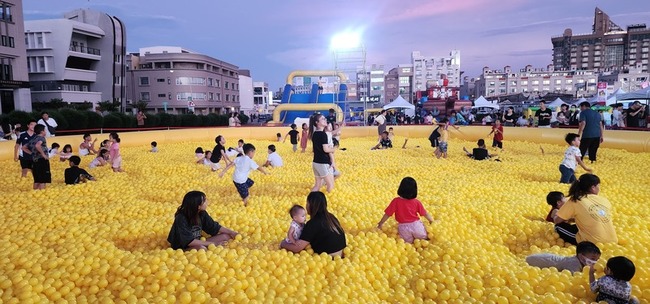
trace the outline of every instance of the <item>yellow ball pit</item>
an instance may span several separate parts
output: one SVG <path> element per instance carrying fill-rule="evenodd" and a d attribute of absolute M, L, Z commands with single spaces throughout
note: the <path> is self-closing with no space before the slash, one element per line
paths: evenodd
<path fill-rule="evenodd" d="M 31 176 L 21 180 L 18 163 L 12 161 L 13 143 L 0 145 L 0 206 L 1 210 L 0 303 L 55 302 L 167 302 L 180 303 L 233 302 L 309 302 L 374 303 L 378 302 L 475 303 L 589 303 L 596 298 L 589 290 L 587 272 L 576 274 L 526 266 L 524 259 L 527 254 L 545 252 L 572 255 L 575 247 L 566 246 L 543 219 L 548 211 L 544 196 L 550 191 L 567 191 L 569 186 L 558 184 L 559 174 L 557 167 L 563 156 L 562 135 L 570 130 L 549 130 L 506 128 L 505 150 L 499 152 L 501 161 L 472 161 L 463 154 L 462 147 L 470 148 L 490 129 L 475 126 L 452 131 L 448 159 L 436 159 L 426 139 L 431 127 L 397 127 L 394 149 L 372 151 L 376 128 L 344 128 L 341 147 L 348 150 L 337 152 L 336 159 L 343 174 L 332 193 L 327 195 L 330 211 L 338 217 L 345 230 L 348 243 L 344 259 L 314 254 L 311 248 L 297 255 L 278 249 L 291 221 L 288 210 L 294 203 L 303 205 L 313 182 L 310 153 L 292 153 L 290 144 L 274 142 L 276 132 L 286 133 L 288 128 L 233 128 L 121 133 L 124 173 L 114 173 L 105 167 L 89 170 L 99 181 L 73 186 L 63 185 L 63 172 L 68 163 L 52 161 L 53 182 L 43 191 L 31 191 Z M 634 297 L 650 302 L 649 258 L 646 251 L 650 246 L 650 207 L 648 134 L 638 132 L 639 141 L 610 131 L 593 170 L 602 179 L 601 194 L 612 202 L 619 244 L 599 244 L 603 254 L 595 269 L 601 277 L 607 258 L 622 254 L 635 261 L 637 272 L 632 282 Z M 263 163 L 269 143 L 276 145 L 286 167 L 269 169 L 270 175 L 250 173 L 254 182 L 248 207 L 244 207 L 230 179 L 232 171 L 222 178 L 208 168 L 194 163 L 194 148 L 212 149 L 217 134 L 224 134 L 230 147 L 241 137 L 258 147 L 254 160 Z M 206 192 L 209 202 L 208 211 L 218 222 L 242 234 L 224 246 L 211 246 L 205 251 L 176 251 L 169 248 L 166 238 L 183 195 L 192 189 Z M 381 231 L 375 228 L 390 200 L 395 197 L 401 178 L 412 175 L 418 182 L 420 199 L 436 221 L 424 224 L 432 240 L 406 244 L 398 237 L 395 219 L 388 220 Z M 54 141 L 78 145 L 79 138 L 65 136 L 47 140 Z M 149 142 L 158 141 L 160 153 L 149 153 Z M 86 168 L 93 157 L 83 157 L 81 166 Z M 410 138 L 406 149 L 400 148 L 406 137 Z M 92 135 L 102 139 L 107 135 Z"/>

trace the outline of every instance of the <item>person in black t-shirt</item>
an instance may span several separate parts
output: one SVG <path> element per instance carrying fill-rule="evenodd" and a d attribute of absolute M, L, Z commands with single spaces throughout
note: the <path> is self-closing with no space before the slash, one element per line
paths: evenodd
<path fill-rule="evenodd" d="M 538 127 L 549 128 L 552 126 L 550 125 L 552 114 L 552 110 L 546 107 L 545 101 L 543 100 L 541 101 L 540 102 L 540 109 L 538 109 L 535 113 L 535 117 L 539 118 L 538 119 Z"/>
<path fill-rule="evenodd" d="M 201 249 L 205 250 L 210 244 L 220 245 L 230 240 L 235 238 L 238 233 L 225 227 L 221 226 L 218 222 L 214 221 L 206 211 L 208 203 L 205 193 L 198 191 L 190 191 L 184 196 L 182 204 L 177 210 L 175 214 L 175 219 L 171 228 L 167 239 L 173 249 L 182 249 L 186 250 L 197 249 Z M 201 240 L 202 230 L 212 236 L 203 241 Z"/>
<path fill-rule="evenodd" d="M 299 135 L 299 131 L 297 131 L 297 126 L 294 122 L 294 124 L 291 124 L 291 129 L 285 136 L 283 143 L 286 142 L 287 137 L 290 137 L 290 141 L 293 147 L 293 152 L 296 152 L 298 148 L 298 143 L 300 139 Z"/>
<path fill-rule="evenodd" d="M 311 191 L 319 191 L 324 180 L 328 191 L 329 193 L 334 187 L 334 181 L 333 170 L 330 156 L 329 154 L 335 151 L 334 147 L 328 144 L 328 137 L 324 130 L 327 125 L 327 119 L 322 115 L 317 113 L 310 117 L 309 135 L 312 141 L 312 145 L 314 153 L 312 167 L 315 178 L 315 184 Z"/>
<path fill-rule="evenodd" d="M 299 240 L 294 243 L 289 243 L 284 240 L 281 243 L 281 247 L 292 252 L 297 253 L 305 249 L 309 244 L 315 253 L 319 254 L 324 252 L 333 257 L 336 256 L 344 257 L 343 250 L 347 247 L 345 233 L 337 218 L 327 210 L 327 201 L 324 193 L 318 191 L 316 192 L 311 192 L 307 197 L 306 211 L 310 216 L 310 220 L 306 223 L 303 229 Z"/>
<path fill-rule="evenodd" d="M 73 185 L 79 183 L 84 183 L 88 180 L 95 181 L 95 178 L 89 174 L 86 170 L 78 167 L 82 159 L 78 156 L 71 156 L 69 159 L 70 168 L 65 169 L 64 174 L 65 179 L 65 183 L 69 185 Z"/>
<path fill-rule="evenodd" d="M 392 142 L 390 138 L 389 137 L 389 133 L 388 131 L 384 131 L 381 136 L 381 139 L 377 145 L 371 148 L 371 150 L 381 149 L 385 149 L 392 148 Z"/>
<path fill-rule="evenodd" d="M 497 156 L 497 154 L 489 154 L 487 147 L 486 148 L 484 139 L 479 139 L 477 142 L 477 148 L 473 149 L 472 153 L 471 153 L 464 147 L 463 146 L 463 150 L 466 154 L 469 157 L 476 160 L 482 160 L 489 159 L 493 157 Z"/>
<path fill-rule="evenodd" d="M 516 115 L 515 113 L 514 115 L 514 108 L 512 107 L 508 107 L 507 111 L 503 113 L 502 119 L 504 123 L 505 126 L 514 126 L 517 118 Z"/>
<path fill-rule="evenodd" d="M 639 101 L 635 101 L 626 111 L 626 126 L 628 127 L 632 127 L 637 128 L 641 126 L 640 124 L 640 120 L 643 119 L 646 106 L 641 104 Z"/>
<path fill-rule="evenodd" d="M 26 131 L 19 134 L 14 148 L 14 161 L 20 161 L 21 169 L 21 177 L 26 177 L 28 172 L 32 170 L 33 163 L 31 154 L 21 148 L 27 145 L 31 140 L 35 136 L 34 129 L 37 124 L 35 120 L 31 120 L 28 125 L 28 129 Z"/>
<path fill-rule="evenodd" d="M 211 162 L 217 164 L 221 159 L 222 157 L 224 160 L 226 165 L 228 165 L 231 161 L 227 155 L 225 151 L 225 146 L 224 146 L 226 142 L 225 138 L 221 135 L 220 135 L 215 138 L 216 145 L 212 151 L 212 155 L 210 159 Z"/>

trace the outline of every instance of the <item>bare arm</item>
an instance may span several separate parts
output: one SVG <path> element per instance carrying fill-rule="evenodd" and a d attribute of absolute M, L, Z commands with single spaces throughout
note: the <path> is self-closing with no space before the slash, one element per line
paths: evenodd
<path fill-rule="evenodd" d="M 37 141 L 35 147 L 37 151 L 37 152 L 41 154 L 42 155 L 44 159 L 49 159 L 48 155 L 43 150 L 41 144 L 42 146 L 42 141 Z"/>
<path fill-rule="evenodd" d="M 566 220 L 561 218 L 561 217 L 556 215 L 553 219 L 555 224 L 564 223 L 562 222 L 567 222 Z"/>
<path fill-rule="evenodd" d="M 604 134 L 605 126 L 604 121 L 600 121 L 600 143 L 602 143 L 604 138 Z"/>
<path fill-rule="evenodd" d="M 323 144 L 323 151 L 326 153 L 331 153 L 335 152 L 335 148 L 334 148 L 331 146 L 327 144 Z"/>
<path fill-rule="evenodd" d="M 287 238 L 288 238 L 290 243 L 295 244 L 296 242 L 296 240 L 295 240 L 293 235 L 295 230 L 295 228 L 294 227 L 290 227 L 289 231 L 288 232 Z"/>
<path fill-rule="evenodd" d="M 225 163 L 228 165 L 233 163 L 227 155 L 225 150 L 223 148 L 221 152 L 223 158 L 224 158 Z"/>
<path fill-rule="evenodd" d="M 390 218 L 390 216 L 386 214 L 385 213 L 377 225 L 378 230 L 379 229 L 382 229 L 383 224 Z"/>
<path fill-rule="evenodd" d="M 18 144 L 17 143 L 14 147 L 14 161 L 18 161 L 19 153 L 19 149 L 21 149 L 21 146 Z"/>
<path fill-rule="evenodd" d="M 433 218 L 430 214 L 430 213 L 427 212 L 424 216 L 429 222 L 431 224 L 433 222 Z"/>
<path fill-rule="evenodd" d="M 580 121 L 579 124 L 578 134 L 581 138 L 582 137 L 582 133 L 586 124 L 586 122 L 584 121 Z"/>
<path fill-rule="evenodd" d="M 591 285 L 595 280 L 595 270 L 594 265 L 590 265 L 589 268 L 589 281 Z"/>
<path fill-rule="evenodd" d="M 225 173 L 229 169 L 233 166 L 234 166 L 234 162 L 232 162 L 228 164 L 227 165 L 219 174 L 220 179 Z"/>
<path fill-rule="evenodd" d="M 576 160 L 578 163 L 584 170 L 588 172 L 592 172 L 592 169 L 587 167 L 584 163 L 580 157 L 576 156 Z"/>
<path fill-rule="evenodd" d="M 289 133 L 287 133 L 284 138 L 282 142 L 285 143 L 288 136 L 289 137 L 290 136 Z"/>
<path fill-rule="evenodd" d="M 309 242 L 302 240 L 298 240 L 294 243 L 289 243 L 284 240 L 283 240 L 281 244 L 281 248 L 285 249 L 294 253 L 298 253 L 306 248 L 309 243 Z"/>
<path fill-rule="evenodd" d="M 266 175 L 270 174 L 262 167 L 258 167 L 258 169 L 256 169 Z M 270 165 L 270 162 L 269 163 Z"/>
<path fill-rule="evenodd" d="M 228 228 L 221 226 L 218 232 L 220 234 L 224 234 L 228 235 L 234 239 L 239 233 Z"/>

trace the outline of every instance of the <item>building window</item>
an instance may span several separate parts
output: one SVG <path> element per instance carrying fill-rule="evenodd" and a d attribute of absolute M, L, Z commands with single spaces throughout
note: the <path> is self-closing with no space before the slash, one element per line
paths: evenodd
<path fill-rule="evenodd" d="M 225 97 L 225 101 L 228 102 L 230 101 L 230 97 L 229 99 L 230 95 L 228 94 L 226 94 Z"/>
<path fill-rule="evenodd" d="M 159 98 L 163 98 L 167 97 L 167 94 L 161 93 L 163 94 L 158 94 L 157 97 Z"/>
<path fill-rule="evenodd" d="M 3 35 L 0 36 L 1 45 L 5 47 L 15 48 L 13 47 L 15 47 L 14 38 L 14 37 Z"/>
<path fill-rule="evenodd" d="M 212 87 L 213 85 L 213 78 L 208 78 L 207 85 L 207 86 Z"/>
<path fill-rule="evenodd" d="M 11 6 L 7 3 L 3 2 L 1 3 L 2 7 L 2 11 L 0 13 L 0 20 L 6 21 L 9 22 L 13 22 L 13 19 L 11 11 Z"/>
<path fill-rule="evenodd" d="M 202 86 L 205 85 L 205 78 L 199 77 L 179 77 L 177 78 L 176 79 L 176 84 L 179 85 L 198 85 Z"/>
<path fill-rule="evenodd" d="M 229 89 L 229 82 L 226 81 L 224 87 L 225 89 Z M 226 96 L 228 96 L 227 94 Z"/>
<path fill-rule="evenodd" d="M 220 80 L 218 79 L 216 79 L 215 86 L 218 88 L 220 88 Z"/>
<path fill-rule="evenodd" d="M 157 78 L 157 82 L 160 83 L 164 83 L 165 81 L 165 79 L 163 78 Z"/>
<path fill-rule="evenodd" d="M 11 63 L 11 59 L 7 58 L 4 58 L 0 59 L 0 80 L 13 80 L 13 71 Z"/>
<path fill-rule="evenodd" d="M 208 100 L 212 101 L 213 99 L 214 101 L 214 94 L 213 92 L 209 92 L 208 95 Z"/>
<path fill-rule="evenodd" d="M 120 55 L 115 55 L 114 58 L 115 63 L 121 63 L 122 61 L 122 56 Z"/>
<path fill-rule="evenodd" d="M 141 92 L 140 95 L 140 100 L 147 101 L 151 100 L 150 99 L 150 93 L 148 92 Z"/>
<path fill-rule="evenodd" d="M 216 93 L 216 101 L 221 101 L 221 93 Z"/>
<path fill-rule="evenodd" d="M 114 77 L 114 85 L 121 85 L 122 81 L 121 82 L 121 77 Z"/>
<path fill-rule="evenodd" d="M 148 86 L 149 84 L 149 78 L 147 77 L 140 77 L 139 80 L 140 80 L 139 82 L 140 86 Z"/>

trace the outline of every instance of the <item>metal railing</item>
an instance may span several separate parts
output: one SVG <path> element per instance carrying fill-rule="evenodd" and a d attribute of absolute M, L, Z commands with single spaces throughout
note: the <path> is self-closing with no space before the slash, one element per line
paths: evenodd
<path fill-rule="evenodd" d="M 100 56 L 101 54 L 100 50 L 98 49 L 89 47 L 74 45 L 71 44 L 69 50 L 71 51 L 83 53 Z"/>

